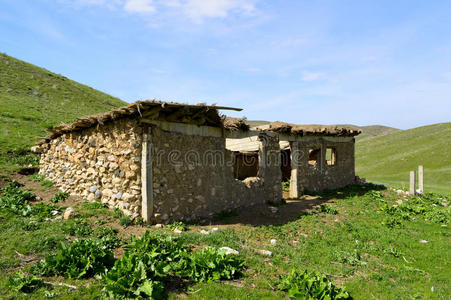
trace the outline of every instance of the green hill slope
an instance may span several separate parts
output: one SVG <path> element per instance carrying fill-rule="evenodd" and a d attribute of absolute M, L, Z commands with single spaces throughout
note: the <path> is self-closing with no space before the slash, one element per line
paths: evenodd
<path fill-rule="evenodd" d="M 65 77 L 16 59 L 0 53 L 0 154 L 10 151 L 16 151 L 28 148 L 41 137 L 47 135 L 45 128 L 64 122 L 69 122 L 80 116 L 107 111 L 125 104 L 125 102 L 89 87 L 73 81 Z"/>
<path fill-rule="evenodd" d="M 382 136 L 388 134 L 399 131 L 399 129 L 381 125 L 372 125 L 368 126 L 355 126 L 358 127 L 361 131 L 362 129 L 362 133 L 356 137 L 356 141 L 361 141 L 373 138 L 378 136 Z"/>
<path fill-rule="evenodd" d="M 425 171 L 425 187 L 426 191 L 431 191 L 451 193 L 451 123 L 443 123 L 395 132 L 390 134 L 356 142 L 356 174 L 371 181 L 399 187 L 408 187 L 409 175 L 409 170 L 417 170 L 418 165 L 424 165 Z"/>

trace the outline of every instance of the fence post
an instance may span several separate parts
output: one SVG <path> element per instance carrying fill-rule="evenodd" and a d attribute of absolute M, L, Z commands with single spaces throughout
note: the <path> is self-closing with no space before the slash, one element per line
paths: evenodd
<path fill-rule="evenodd" d="M 418 168 L 418 185 L 419 193 L 422 194 L 424 193 L 424 170 L 423 165 L 419 165 Z"/>
<path fill-rule="evenodd" d="M 410 185 L 409 194 L 413 196 L 414 194 L 415 196 L 415 186 L 416 180 L 415 175 L 415 171 L 410 171 Z"/>

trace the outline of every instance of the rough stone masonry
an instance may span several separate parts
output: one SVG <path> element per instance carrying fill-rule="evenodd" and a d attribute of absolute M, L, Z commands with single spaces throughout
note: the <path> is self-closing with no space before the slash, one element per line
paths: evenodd
<path fill-rule="evenodd" d="M 104 114 L 83 117 L 71 124 L 59 125 L 52 129 L 52 134 L 41 142 L 35 150 L 41 153 L 40 173 L 52 181 L 63 191 L 90 201 L 100 201 L 135 218 L 140 216 L 149 222 L 164 222 L 209 218 L 218 213 L 265 203 L 282 201 L 281 145 L 285 145 L 291 154 L 291 177 L 290 196 L 298 197 L 306 189 L 317 191 L 327 188 L 334 188 L 354 183 L 354 136 L 360 132 L 345 128 L 307 127 L 295 126 L 280 122 L 265 129 L 250 130 L 242 119 L 224 118 L 219 116 L 217 106 L 188 105 L 155 101 L 140 101 Z M 256 175 L 241 180 L 235 177 L 234 166 L 239 149 L 229 150 L 225 141 L 231 139 L 253 141 L 251 146 L 241 142 L 235 143 L 254 151 Z M 328 149 L 333 151 L 330 158 L 326 157 Z"/>

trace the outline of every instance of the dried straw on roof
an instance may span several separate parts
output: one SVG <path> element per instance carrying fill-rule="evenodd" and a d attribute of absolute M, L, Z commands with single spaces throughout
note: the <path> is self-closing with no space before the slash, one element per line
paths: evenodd
<path fill-rule="evenodd" d="M 236 118 L 223 116 L 223 127 L 231 131 L 241 130 L 243 131 L 247 131 L 249 130 L 249 126 L 246 122 L 246 119 L 244 118 Z"/>
<path fill-rule="evenodd" d="M 201 126 L 210 126 L 223 128 L 233 130 L 237 128 L 236 123 L 224 124 L 225 117 L 221 117 L 218 112 L 218 109 L 241 111 L 239 108 L 226 107 L 202 104 L 193 105 L 171 102 L 166 102 L 154 100 L 148 100 L 144 101 L 138 101 L 111 111 L 104 113 L 91 115 L 79 118 L 74 122 L 70 124 L 62 124 L 47 130 L 52 133 L 37 144 L 43 144 L 66 133 L 76 131 L 95 126 L 103 125 L 109 122 L 125 118 L 142 118 L 166 120 L 170 122 L 177 122 L 195 124 Z"/>
<path fill-rule="evenodd" d="M 354 128 L 349 128 L 337 126 L 315 125 L 299 125 L 281 122 L 272 122 L 267 130 L 276 132 L 280 133 L 297 135 L 302 136 L 355 136 L 361 133 L 361 130 Z"/>

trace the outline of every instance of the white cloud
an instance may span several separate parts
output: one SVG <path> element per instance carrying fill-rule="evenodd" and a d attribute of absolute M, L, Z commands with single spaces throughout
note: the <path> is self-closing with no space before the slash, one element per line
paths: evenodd
<path fill-rule="evenodd" d="M 129 13 L 146 14 L 158 12 L 161 14 L 169 13 L 183 16 L 196 23 L 202 23 L 204 19 L 213 18 L 226 18 L 233 14 L 238 15 L 254 15 L 256 11 L 255 5 L 258 0 L 59 0 L 69 4 L 75 4 L 85 6 L 97 5 L 106 7 L 110 9 L 122 9 Z"/>
<path fill-rule="evenodd" d="M 255 5 L 252 1 L 246 0 L 187 0 L 183 6 L 183 10 L 186 15 L 193 20 L 197 21 L 201 21 L 205 18 L 224 18 L 228 16 L 231 12 L 235 12 L 239 14 L 252 14 L 255 10 Z"/>
<path fill-rule="evenodd" d="M 125 11 L 132 13 L 140 13 L 138 14 L 152 13 L 156 11 L 156 9 L 154 5 L 153 4 L 153 0 L 126 0 L 124 6 Z"/>
<path fill-rule="evenodd" d="M 324 75 L 323 73 L 319 72 L 303 71 L 301 77 L 302 80 L 305 81 L 309 81 L 307 82 L 323 79 Z"/>

